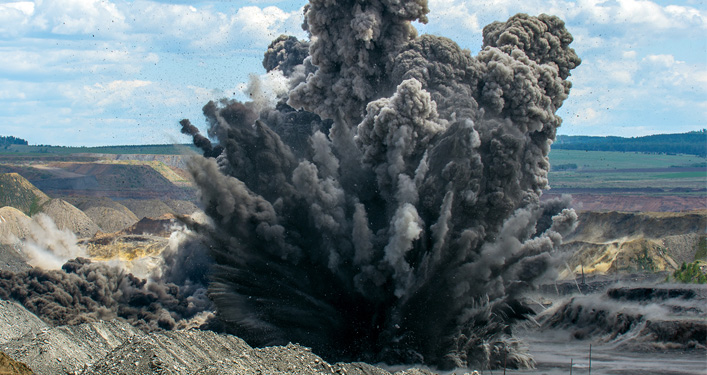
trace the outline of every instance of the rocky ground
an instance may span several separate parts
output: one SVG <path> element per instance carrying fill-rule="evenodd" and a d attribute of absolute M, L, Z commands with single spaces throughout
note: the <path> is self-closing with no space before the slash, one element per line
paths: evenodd
<path fill-rule="evenodd" d="M 361 375 L 391 375 L 389 371 L 364 363 L 343 363 L 329 364 L 307 348 L 293 344 L 281 347 L 252 348 L 238 337 L 195 329 L 146 333 L 121 320 L 92 322 L 71 327 L 67 326 L 51 327 L 18 304 L 0 300 L 0 374 L 28 374 L 22 364 L 30 364 L 34 374 L 123 374 L 127 375 L 170 374 L 218 375 L 269 374 L 338 374 Z M 429 375 L 435 373 L 423 368 L 394 372 L 398 375 Z"/>
<path fill-rule="evenodd" d="M 675 213 L 669 212 L 581 212 L 579 216 L 579 224 L 576 230 L 563 240 L 562 252 L 568 255 L 567 269 L 561 271 L 562 278 L 573 278 L 583 272 L 589 274 L 625 274 L 629 273 L 674 271 L 683 262 L 689 263 L 698 260 L 707 260 L 698 250 L 707 235 L 707 210 Z"/>

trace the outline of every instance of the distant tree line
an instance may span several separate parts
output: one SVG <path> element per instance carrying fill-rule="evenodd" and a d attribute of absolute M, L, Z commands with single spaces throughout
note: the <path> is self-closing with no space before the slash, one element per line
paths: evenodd
<path fill-rule="evenodd" d="M 703 129 L 702 130 L 685 133 L 673 134 L 663 134 L 628 138 L 612 136 L 600 137 L 602 136 L 575 136 L 559 135 L 553 145 L 553 149 L 579 150 L 592 151 L 610 151 L 656 153 L 669 154 L 685 154 L 696 155 L 704 157 L 707 156 L 707 130 Z"/>
<path fill-rule="evenodd" d="M 28 141 L 25 140 L 20 138 L 17 138 L 13 136 L 0 136 L 0 146 L 19 145 L 28 145 Z"/>

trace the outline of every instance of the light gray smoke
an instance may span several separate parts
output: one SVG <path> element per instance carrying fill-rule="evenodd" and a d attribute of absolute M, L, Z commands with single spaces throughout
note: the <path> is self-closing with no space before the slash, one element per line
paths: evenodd
<path fill-rule="evenodd" d="M 616 287 L 607 290 L 603 293 L 572 297 L 544 312 L 538 317 L 544 329 L 555 329 L 560 328 L 569 330 L 573 338 L 612 343 L 617 349 L 636 351 L 653 351 L 676 350 L 687 351 L 692 349 L 705 350 L 707 346 L 707 323 L 704 318 L 707 295 L 707 288 L 702 285 L 686 285 L 666 285 L 645 287 L 631 286 Z"/>
<path fill-rule="evenodd" d="M 196 158 L 189 164 L 203 204 L 216 228 L 202 230 L 216 264 L 208 292 L 228 329 L 255 345 L 301 343 L 334 360 L 386 361 L 392 363 L 425 363 L 442 367 L 499 367 L 507 350 L 509 367 L 532 366 L 532 361 L 511 336 L 510 324 L 528 312 L 519 300 L 522 293 L 554 272 L 553 250 L 574 226 L 577 218 L 565 199 L 540 202 L 541 191 L 547 188 L 548 154 L 561 120 L 555 113 L 569 93 L 568 72 L 581 62 L 569 45 L 572 38 L 558 17 L 517 15 L 503 23 L 493 23 L 484 29 L 484 48 L 475 57 L 448 39 L 426 35 L 418 37 L 410 21 L 426 22 L 427 1 L 320 1 L 307 6 L 305 25 L 312 38 L 307 58 L 301 52 L 303 43 L 280 36 L 266 54 L 265 67 L 282 70 L 294 88 L 273 108 L 259 110 L 254 104 L 223 100 L 204 106 L 210 135 L 217 145 L 207 144 L 190 128 L 197 144 L 204 144 L 205 157 L 220 149 L 216 158 Z"/>

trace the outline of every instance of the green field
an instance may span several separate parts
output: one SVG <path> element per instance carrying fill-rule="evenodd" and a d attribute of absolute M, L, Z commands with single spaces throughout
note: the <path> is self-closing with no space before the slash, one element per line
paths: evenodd
<path fill-rule="evenodd" d="M 176 145 L 145 145 L 123 146 L 80 147 L 49 146 L 41 145 L 12 145 L 0 147 L 0 155 L 13 156 L 46 156 L 59 155 L 82 154 L 137 154 L 160 155 L 168 155 L 183 154 L 190 151 L 196 151 L 196 149 L 192 144 Z"/>
<path fill-rule="evenodd" d="M 551 165 L 576 164 L 579 170 L 594 169 L 624 169 L 647 168 L 693 167 L 703 167 L 707 166 L 707 158 L 691 155 L 675 155 L 629 152 L 595 151 L 563 150 L 553 150 L 550 153 L 550 159 Z"/>
<path fill-rule="evenodd" d="M 691 155 L 677 155 L 622 152 L 561 150 L 552 150 L 550 154 L 551 170 L 549 177 L 551 187 L 569 189 L 660 189 L 655 194 L 666 193 L 684 195 L 703 195 L 707 197 L 707 192 L 699 191 L 707 188 L 707 158 Z"/>

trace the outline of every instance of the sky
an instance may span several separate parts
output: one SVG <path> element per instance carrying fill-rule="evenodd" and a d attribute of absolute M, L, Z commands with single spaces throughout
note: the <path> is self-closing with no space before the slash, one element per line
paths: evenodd
<path fill-rule="evenodd" d="M 0 1 L 0 135 L 21 137 L 33 144 L 76 146 L 188 143 L 189 138 L 180 134 L 178 121 L 188 117 L 196 126 L 204 127 L 201 109 L 207 101 L 226 97 L 245 100 L 243 91 L 250 74 L 265 75 L 261 60 L 269 42 L 282 33 L 307 38 L 301 27 L 304 1 L 229 0 L 193 1 L 64 0 Z M 564 120 L 558 134 L 633 137 L 661 133 L 677 133 L 707 128 L 707 8 L 702 0 L 618 0 L 499 0 L 493 1 L 429 0 L 429 23 L 414 23 L 419 32 L 449 37 L 474 55 L 481 49 L 483 26 L 520 12 L 536 15 L 543 13 L 558 15 L 575 38 L 572 46 L 584 62 L 570 76 L 574 88 L 558 113 Z"/>

